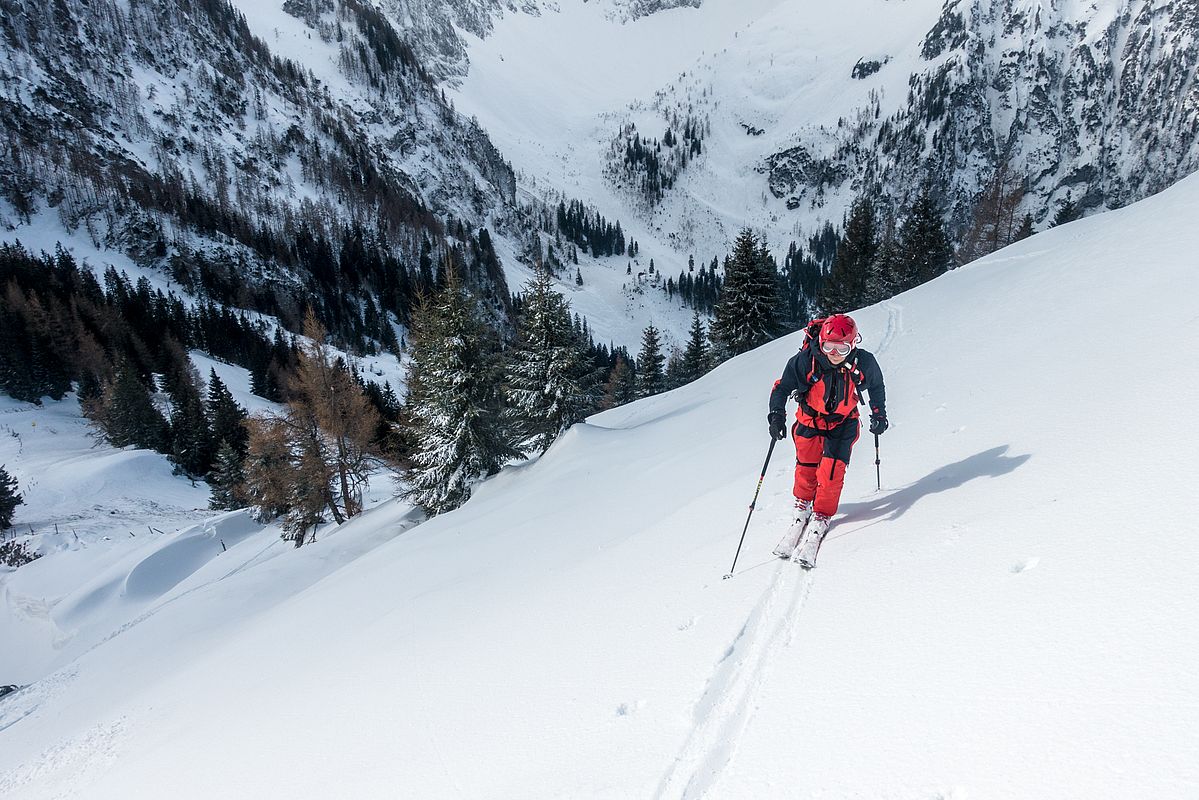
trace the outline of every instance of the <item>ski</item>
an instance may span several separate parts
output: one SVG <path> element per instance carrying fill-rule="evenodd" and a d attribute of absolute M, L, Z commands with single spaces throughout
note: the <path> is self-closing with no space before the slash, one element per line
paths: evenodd
<path fill-rule="evenodd" d="M 773 554 L 781 559 L 786 560 L 791 558 L 793 553 L 797 548 L 802 538 L 805 527 L 806 519 L 791 525 L 782 539 L 773 551 Z"/>
<path fill-rule="evenodd" d="M 819 550 L 823 540 L 823 536 L 805 536 L 797 547 L 792 555 L 792 560 L 796 562 L 800 567 L 806 570 L 814 569 Z"/>

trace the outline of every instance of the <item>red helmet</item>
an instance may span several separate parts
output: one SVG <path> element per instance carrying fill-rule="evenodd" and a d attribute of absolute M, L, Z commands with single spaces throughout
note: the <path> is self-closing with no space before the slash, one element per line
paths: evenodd
<path fill-rule="evenodd" d="M 819 337 L 821 342 L 856 344 L 859 340 L 857 325 L 852 318 L 843 314 L 836 314 L 827 318 L 821 327 Z"/>

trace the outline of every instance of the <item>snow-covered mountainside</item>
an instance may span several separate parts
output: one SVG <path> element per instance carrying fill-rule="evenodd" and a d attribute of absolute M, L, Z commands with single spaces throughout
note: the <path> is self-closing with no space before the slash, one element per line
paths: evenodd
<path fill-rule="evenodd" d="M 899 200 L 924 178 L 946 186 L 952 218 L 961 226 L 969 217 L 980 184 L 1005 160 L 1024 181 L 1025 207 L 1043 224 L 1065 200 L 1089 210 L 1116 208 L 1160 190 L 1199 167 L 1199 86 L 1194 83 L 1199 62 L 1199 5 L 1195 2 L 1071 2 L 952 0 L 919 44 L 918 62 L 908 48 L 896 53 L 863 53 L 851 74 L 873 93 L 868 103 L 845 109 L 845 123 L 797 130 L 794 145 L 767 158 L 771 193 L 790 202 L 815 201 L 823 192 L 839 190 L 845 183 L 887 187 L 889 198 Z M 906 96 L 881 72 L 894 70 L 908 83 Z"/>
<path fill-rule="evenodd" d="M 11 3 L 0 25 L 0 125 L 6 137 L 0 168 L 0 224 L 5 240 L 22 237 L 22 228 L 44 214 L 56 217 L 66 232 L 83 231 L 97 244 L 127 254 L 138 264 L 171 273 L 177 283 L 196 289 L 201 260 L 227 271 L 236 291 L 217 299 L 245 307 L 248 297 L 275 297 L 252 309 L 277 315 L 312 302 L 330 329 L 340 334 L 336 320 L 360 313 L 357 304 L 370 295 L 401 319 L 422 258 L 453 243 L 468 248 L 481 229 L 512 226 L 515 184 L 511 169 L 477 125 L 455 113 L 391 23 L 369 3 L 289 1 L 281 4 L 211 2 L 101 3 Z M 504 319 L 509 295 L 502 273 L 462 258 L 462 271 Z M 351 249 L 380 261 L 394 258 L 406 274 L 359 275 L 367 258 L 346 269 L 337 258 Z"/>
<path fill-rule="evenodd" d="M 881 439 L 882 491 L 876 491 L 871 441 L 858 442 L 840 513 L 813 573 L 768 555 L 789 515 L 792 464 L 785 443 L 773 454 L 734 578 L 724 582 L 767 446 L 764 412 L 770 385 L 800 341 L 793 335 L 731 360 L 689 386 L 595 416 L 560 438 L 544 457 L 486 481 L 466 506 L 413 528 L 402 505 L 387 502 L 303 549 L 280 551 L 272 533 L 246 535 L 234 519 L 162 540 L 90 578 L 53 566 L 68 550 L 0 576 L 0 596 L 16 625 L 41 626 L 40 642 L 67 642 L 84 628 L 98 644 L 51 674 L 0 682 L 32 684 L 0 700 L 0 793 L 7 798 L 127 798 L 153 791 L 174 797 L 525 797 L 1184 798 L 1199 794 L 1199 690 L 1193 667 L 1199 627 L 1193 504 L 1195 434 L 1170 402 L 1199 393 L 1199 319 L 1194 310 L 1199 177 L 1139 203 L 1039 234 L 854 316 L 886 373 L 892 428 Z M 114 627 L 106 639 L 87 624 L 102 617 Z M 216 544 L 224 525 L 236 541 L 224 552 Z"/>
<path fill-rule="evenodd" d="M 468 285 L 485 297 L 497 329 L 511 333 L 511 297 L 554 244 L 553 209 L 559 200 L 592 202 L 579 194 L 517 193 L 513 169 L 476 121 L 456 112 L 433 77 L 443 71 L 432 53 L 442 27 L 458 43 L 463 30 L 485 34 L 502 14 L 528 19 L 555 4 L 490 2 L 364 4 L 356 0 L 135 4 L 103 3 L 14 4 L 0 22 L 0 128 L 5 134 L 0 167 L 0 240 L 29 242 L 57 223 L 65 246 L 82 236 L 103 253 L 93 268 L 132 259 L 139 267 L 171 278 L 177 290 L 277 318 L 295 331 L 305 304 L 313 304 L 326 327 L 342 340 L 360 340 L 367 323 L 362 308 L 373 303 L 401 325 L 451 248 Z M 660 251 L 643 225 L 629 230 L 649 245 L 642 259 L 599 257 L 583 248 L 557 284 L 587 319 L 597 340 L 636 348 L 644 326 L 655 322 L 673 343 L 681 342 L 691 314 L 661 287 L 635 278 Z M 596 9 L 612 17 L 644 14 L 663 5 L 611 1 Z"/>
<path fill-rule="evenodd" d="M 563 4 L 558 13 L 505 18 L 470 49 L 471 70 L 461 87 L 457 105 L 476 115 L 517 169 L 542 184 L 586 195 L 611 216 L 641 216 L 663 243 L 701 258 L 722 252 L 742 224 L 763 230 L 778 252 L 830 222 L 839 227 L 849 201 L 866 190 L 900 213 L 924 181 L 931 181 L 957 233 L 967 225 L 983 188 L 1005 164 L 1016 188 L 1025 191 L 1021 206 L 1042 230 L 1067 200 L 1089 212 L 1118 207 L 1158 191 L 1199 167 L 1199 8 L 1193 0 L 1006 0 L 843 0 L 710 0 L 698 8 L 679 8 L 623 25 L 588 4 Z M 699 128 L 701 142 L 682 148 L 666 143 L 666 130 L 680 140 L 687 125 Z M 634 132 L 657 156 L 652 162 L 629 155 Z"/>

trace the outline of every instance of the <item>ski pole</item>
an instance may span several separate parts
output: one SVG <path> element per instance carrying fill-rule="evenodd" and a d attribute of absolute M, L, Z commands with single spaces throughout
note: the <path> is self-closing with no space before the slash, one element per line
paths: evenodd
<path fill-rule="evenodd" d="M 881 468 L 880 466 L 881 462 L 879 454 L 879 434 L 874 435 L 876 454 L 876 459 L 875 459 L 877 483 L 878 491 L 881 491 Z"/>
<path fill-rule="evenodd" d="M 773 450 L 777 441 L 772 435 L 770 445 L 753 498 L 749 507 L 749 512 L 730 571 L 722 577 L 727 580 L 732 577 L 744 540 L 748 527 L 767 469 Z"/>

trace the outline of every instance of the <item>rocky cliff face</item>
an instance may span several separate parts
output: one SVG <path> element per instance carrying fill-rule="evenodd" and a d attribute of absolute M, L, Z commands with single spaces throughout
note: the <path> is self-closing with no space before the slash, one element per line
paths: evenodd
<path fill-rule="evenodd" d="M 772 193 L 793 209 L 820 206 L 826 192 L 875 187 L 898 204 L 927 177 L 942 187 L 954 222 L 964 226 L 982 186 L 1005 160 L 1014 173 L 1025 176 L 1025 207 L 1042 223 L 1067 199 L 1086 209 L 1115 208 L 1158 191 L 1199 167 L 1199 4 L 1194 0 L 1118 0 L 1112 3 L 1078 3 L 1065 0 L 947 0 L 939 19 L 920 44 L 923 68 L 910 74 L 908 99 L 897 112 L 882 117 L 879 104 L 859 109 L 836 129 L 820 128 L 797 132 L 797 144 L 767 157 L 763 166 Z M 879 63 L 853 77 L 866 81 L 889 66 Z"/>
<path fill-rule="evenodd" d="M 430 72 L 440 79 L 455 79 L 465 75 L 469 67 L 467 48 L 456 27 L 484 39 L 492 30 L 495 22 L 507 13 L 539 14 L 544 10 L 556 10 L 557 4 L 552 0 L 382 0 L 382 7 L 404 34 Z"/>
<path fill-rule="evenodd" d="M 704 0 L 612 0 L 615 14 L 618 18 L 629 21 L 663 11 L 681 7 L 700 8 Z"/>

